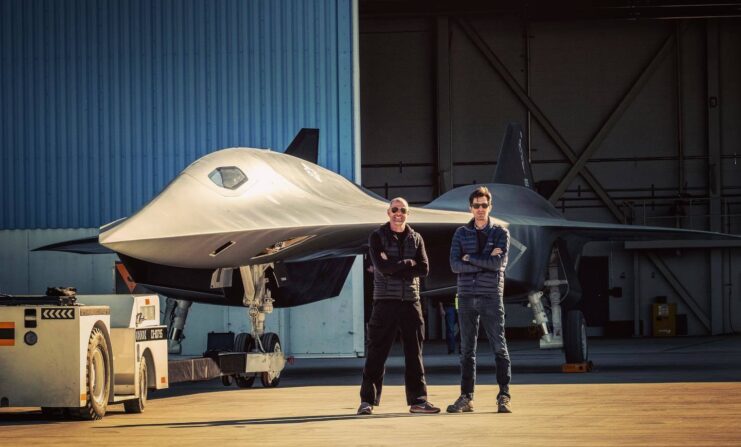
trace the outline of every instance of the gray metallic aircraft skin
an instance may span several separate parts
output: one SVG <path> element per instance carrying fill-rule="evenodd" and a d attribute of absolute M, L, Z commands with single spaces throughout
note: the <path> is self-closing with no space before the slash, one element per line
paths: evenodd
<path fill-rule="evenodd" d="M 241 287 L 210 289 L 210 280 L 215 269 L 272 263 L 286 269 L 286 286 L 281 293 L 276 292 L 276 307 L 289 307 L 336 296 L 345 280 L 354 256 L 367 250 L 367 236 L 386 220 L 387 201 L 374 196 L 336 173 L 294 156 L 264 149 L 232 148 L 211 153 L 192 163 L 158 195 L 133 216 L 102 227 L 99 236 L 99 243 L 117 253 L 131 273 L 134 280 L 168 296 L 216 304 L 241 305 Z M 668 239 L 741 239 L 737 236 L 708 232 L 655 227 L 568 221 L 534 189 L 522 129 L 517 125 L 509 125 L 501 151 L 494 182 L 486 185 L 493 194 L 492 220 L 510 230 L 511 242 L 506 277 L 505 298 L 511 301 L 524 299 L 527 293 L 542 289 L 552 248 L 558 246 L 564 275 L 573 283 L 566 306 L 573 305 L 580 297 L 575 271 L 579 255 L 585 242 Z M 424 207 L 412 207 L 407 223 L 424 237 L 430 261 L 430 274 L 425 281 L 425 295 L 454 293 L 456 280 L 449 267 L 450 242 L 455 229 L 471 220 L 467 197 L 479 184 L 452 189 Z M 209 177 L 217 168 L 239 168 L 248 179 L 233 190 L 215 184 Z"/>
<path fill-rule="evenodd" d="M 319 166 L 283 153 L 251 148 L 231 148 L 212 153 L 191 164 L 156 197 L 136 214 L 111 226 L 101 228 L 99 242 L 113 251 L 145 261 L 177 267 L 211 269 L 285 261 L 302 261 L 362 253 L 369 234 L 386 220 L 387 202 L 374 198 L 340 175 Z M 468 214 L 456 211 L 413 208 L 408 222 L 455 228 L 468 220 Z M 209 179 L 209 174 L 219 167 L 238 167 L 247 177 L 247 181 L 233 191 L 219 186 Z M 270 247 L 295 238 L 307 238 L 301 242 L 271 254 Z M 215 250 L 231 242 L 230 247 L 215 255 Z"/>
<path fill-rule="evenodd" d="M 493 209 L 492 214 L 509 229 L 511 242 L 505 282 L 505 298 L 509 301 L 524 301 L 528 292 L 542 290 L 550 255 L 554 246 L 559 248 L 565 274 L 574 287 L 566 305 L 573 304 L 572 300 L 579 300 L 579 289 L 576 283 L 576 265 L 584 245 L 591 241 L 606 241 L 694 239 L 699 240 L 729 239 L 738 237 L 718 233 L 657 227 L 574 221 L 565 219 L 555 207 L 536 192 L 526 187 L 508 184 L 491 183 L 485 184 L 492 194 Z M 441 210 L 462 210 L 468 208 L 468 198 L 471 192 L 482 185 L 478 184 L 455 188 L 426 206 Z M 445 283 L 440 283 L 433 277 L 433 282 L 427 284 L 433 288 L 445 288 Z M 449 240 L 444 247 L 449 250 Z"/>

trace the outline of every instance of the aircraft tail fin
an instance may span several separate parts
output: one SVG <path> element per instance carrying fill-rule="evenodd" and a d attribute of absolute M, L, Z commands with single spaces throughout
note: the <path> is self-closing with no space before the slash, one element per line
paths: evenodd
<path fill-rule="evenodd" d="M 522 127 L 519 123 L 510 123 L 507 128 L 499 155 L 495 172 L 493 178 L 494 183 L 512 184 L 526 187 L 530 189 L 535 189 L 535 186 L 528 156 L 528 142 Z"/>
<path fill-rule="evenodd" d="M 283 153 L 297 157 L 315 164 L 318 162 L 318 152 L 319 130 L 320 129 L 302 128 Z"/>

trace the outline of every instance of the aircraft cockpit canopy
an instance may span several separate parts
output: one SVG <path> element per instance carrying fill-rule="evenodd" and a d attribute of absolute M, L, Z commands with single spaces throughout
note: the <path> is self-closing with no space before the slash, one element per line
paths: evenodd
<path fill-rule="evenodd" d="M 210 180 L 218 186 L 232 190 L 236 189 L 248 180 L 247 176 L 237 167 L 233 166 L 227 167 L 219 167 L 212 171 L 209 175 Z"/>

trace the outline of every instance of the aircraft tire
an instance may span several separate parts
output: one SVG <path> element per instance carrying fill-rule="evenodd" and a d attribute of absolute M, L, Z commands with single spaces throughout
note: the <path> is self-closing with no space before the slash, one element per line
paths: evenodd
<path fill-rule="evenodd" d="M 277 334 L 273 333 L 267 333 L 262 336 L 261 341 L 266 353 L 282 352 L 279 338 Z M 261 381 L 264 387 L 269 388 L 277 387 L 280 381 L 280 371 L 274 372 L 269 371 L 261 373 Z"/>
<path fill-rule="evenodd" d="M 570 310 L 567 314 L 565 330 L 564 331 L 564 346 L 566 361 L 568 363 L 583 363 L 588 361 L 588 347 L 586 331 L 586 322 L 581 310 Z"/>
<path fill-rule="evenodd" d="M 234 347 L 235 351 L 250 353 L 254 348 L 255 343 L 251 334 L 247 333 L 239 333 L 235 339 Z M 238 374 L 234 376 L 234 381 L 237 387 L 242 388 L 251 388 L 257 376 L 253 373 L 244 373 L 242 374 Z M 222 384 L 227 385 L 227 383 L 224 376 L 222 376 Z"/>

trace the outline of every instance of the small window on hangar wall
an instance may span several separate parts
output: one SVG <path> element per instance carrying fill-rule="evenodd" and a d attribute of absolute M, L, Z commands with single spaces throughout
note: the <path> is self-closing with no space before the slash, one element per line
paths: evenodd
<path fill-rule="evenodd" d="M 228 167 L 221 167 L 217 168 L 209 174 L 209 178 L 217 185 L 224 188 L 232 190 L 236 189 L 248 180 L 247 176 L 238 168 L 233 166 Z"/>

